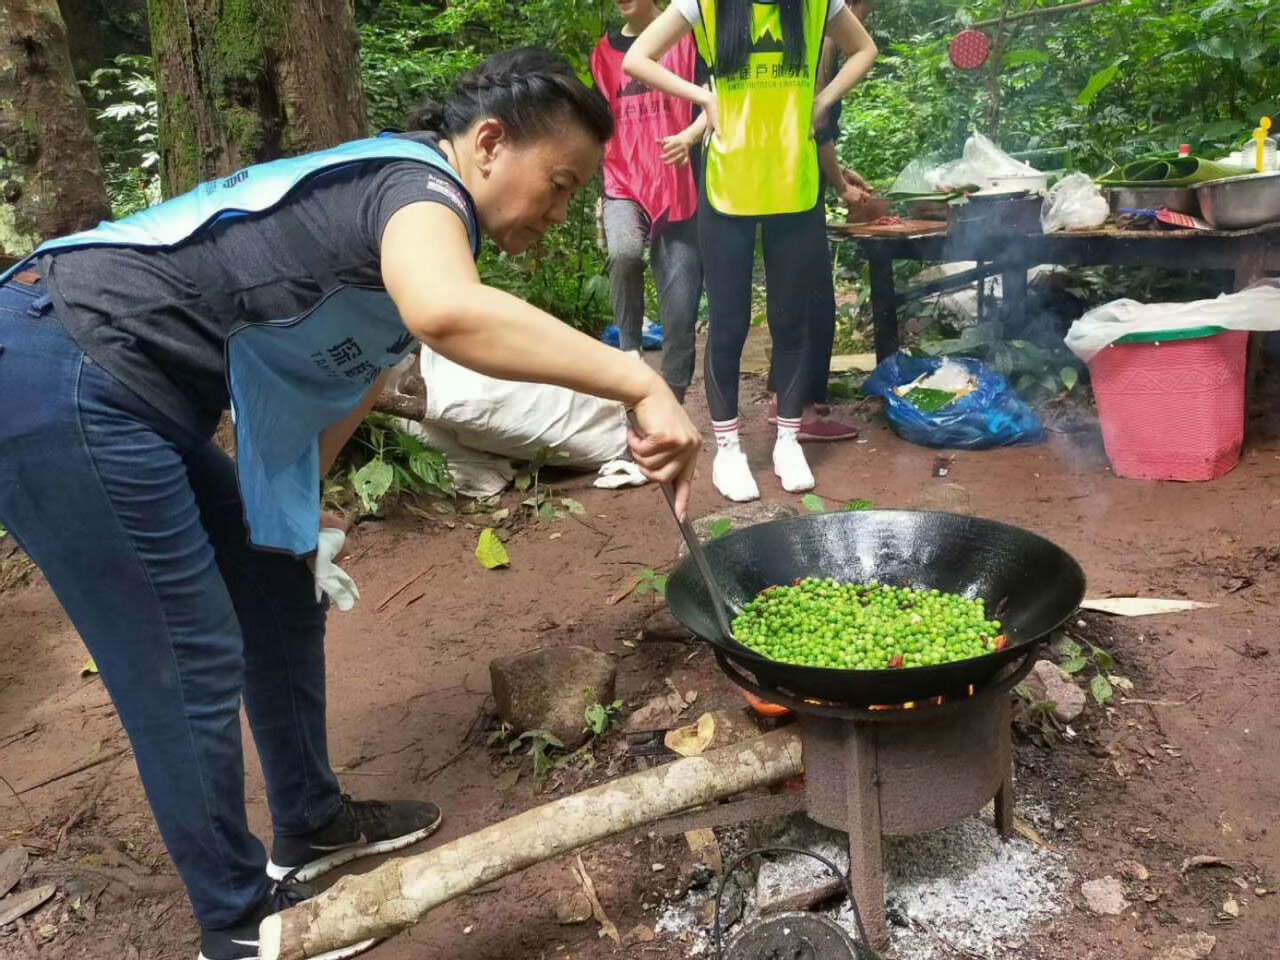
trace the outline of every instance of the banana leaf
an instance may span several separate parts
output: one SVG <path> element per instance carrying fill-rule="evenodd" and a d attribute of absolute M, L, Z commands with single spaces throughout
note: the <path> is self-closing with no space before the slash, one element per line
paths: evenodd
<path fill-rule="evenodd" d="M 1112 187 L 1136 187 L 1157 185 L 1169 187 L 1183 187 L 1195 184 L 1244 174 L 1251 171 L 1238 166 L 1193 156 L 1187 157 L 1170 157 L 1166 155 L 1150 155 L 1112 169 L 1097 180 L 1101 185 Z"/>

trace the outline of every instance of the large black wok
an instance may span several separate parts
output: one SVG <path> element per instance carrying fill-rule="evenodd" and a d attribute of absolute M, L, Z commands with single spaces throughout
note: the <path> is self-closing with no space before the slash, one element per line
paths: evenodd
<path fill-rule="evenodd" d="M 738 610 L 765 588 L 810 576 L 946 591 L 972 598 L 982 597 L 1004 625 L 1009 642 L 1005 649 L 976 658 L 935 666 L 869 671 L 808 667 L 774 662 L 721 634 L 707 589 L 690 555 L 680 562 L 668 580 L 666 596 L 671 613 L 689 630 L 714 645 L 723 662 L 754 677 L 759 685 L 803 698 L 853 706 L 899 703 L 962 693 L 988 681 L 1012 661 L 1025 658 L 1076 610 L 1085 593 L 1085 574 L 1073 558 L 1050 541 L 1019 528 L 979 518 L 938 512 L 872 510 L 808 516 L 764 523 L 729 534 L 704 545 L 710 565 L 729 604 Z"/>

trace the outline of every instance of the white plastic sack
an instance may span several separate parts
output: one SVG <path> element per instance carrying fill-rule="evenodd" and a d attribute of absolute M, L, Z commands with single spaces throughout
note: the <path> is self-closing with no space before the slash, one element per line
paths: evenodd
<path fill-rule="evenodd" d="M 970 185 L 985 185 L 989 180 L 1013 177 L 1035 177 L 1040 173 L 1033 167 L 1011 157 L 983 134 L 974 132 L 965 143 L 961 159 L 941 166 L 925 174 L 935 192 L 946 192 Z"/>
<path fill-rule="evenodd" d="M 623 456 L 627 448 L 627 423 L 624 405 L 555 386 L 495 379 L 463 367 L 424 347 L 421 351 L 420 369 L 426 386 L 426 422 L 449 428 L 460 445 L 516 461 L 530 461 L 546 448 L 553 453 L 550 464 L 593 471 L 607 461 Z"/>
<path fill-rule="evenodd" d="M 1041 220 L 1043 232 L 1048 233 L 1071 229 L 1088 229 L 1103 225 L 1110 213 L 1109 203 L 1091 177 L 1083 173 L 1072 173 L 1063 178 L 1051 188 L 1042 205 Z"/>
<path fill-rule="evenodd" d="M 1236 293 L 1222 295 L 1215 299 L 1183 303 L 1145 304 L 1126 299 L 1114 301 L 1091 310 L 1073 323 L 1065 338 L 1066 345 L 1086 364 L 1101 350 L 1123 337 L 1134 333 L 1155 333 L 1214 326 L 1232 330 L 1269 331 L 1280 330 L 1280 279 L 1268 279 Z"/>

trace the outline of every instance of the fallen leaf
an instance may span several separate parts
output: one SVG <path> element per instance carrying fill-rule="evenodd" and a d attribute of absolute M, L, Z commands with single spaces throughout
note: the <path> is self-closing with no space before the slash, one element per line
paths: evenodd
<path fill-rule="evenodd" d="M 1215 608 L 1218 604 L 1184 600 L 1132 597 L 1108 598 L 1087 599 L 1081 603 L 1080 609 L 1120 616 L 1130 617 L 1165 614 L 1200 609 Z"/>
<path fill-rule="evenodd" d="M 497 780 L 495 787 L 501 793 L 506 793 L 513 789 L 517 784 L 520 778 L 520 770 L 517 768 L 508 771 L 501 775 Z"/>
<path fill-rule="evenodd" d="M 51 883 L 42 886 L 10 895 L 0 900 L 0 928 L 30 913 L 45 903 L 54 895 L 55 888 Z"/>
<path fill-rule="evenodd" d="M 24 875 L 29 861 L 29 855 L 25 848 L 20 845 L 8 848 L 0 854 L 0 897 L 8 894 Z"/>
<path fill-rule="evenodd" d="M 486 528 L 481 532 L 475 552 L 476 556 L 484 567 L 489 570 L 510 566 L 510 557 L 505 547 L 498 538 L 496 531 L 491 528 Z"/>
<path fill-rule="evenodd" d="M 549 540 L 554 541 L 559 539 L 563 536 L 561 532 L 555 532 L 549 535 Z"/>
<path fill-rule="evenodd" d="M 94 659 L 91 657 L 84 663 L 80 669 L 80 676 L 85 677 L 98 674 L 99 672 Z"/>
<path fill-rule="evenodd" d="M 1233 918 L 1238 918 L 1240 914 L 1240 904 L 1233 898 L 1229 897 L 1223 904 L 1222 911 L 1226 916 Z"/>
<path fill-rule="evenodd" d="M 713 741 L 715 734 L 715 721 L 711 713 L 704 713 L 695 724 L 668 731 L 664 737 L 664 743 L 667 748 L 684 757 L 700 756 Z"/>
<path fill-rule="evenodd" d="M 581 515 L 585 514 L 585 509 L 580 502 L 571 498 L 565 497 L 560 500 L 561 505 L 572 515 Z"/>
<path fill-rule="evenodd" d="M 1220 857 L 1209 855 L 1196 855 L 1184 859 L 1180 868 L 1180 873 L 1184 875 L 1188 872 L 1193 869 L 1215 866 L 1231 866 L 1226 860 Z"/>

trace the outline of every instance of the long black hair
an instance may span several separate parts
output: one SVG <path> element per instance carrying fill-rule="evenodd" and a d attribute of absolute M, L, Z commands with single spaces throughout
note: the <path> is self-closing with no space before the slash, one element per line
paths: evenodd
<path fill-rule="evenodd" d="M 718 75 L 726 77 L 741 71 L 746 67 L 752 48 L 751 32 L 753 0 L 705 0 L 716 4 L 716 60 L 715 69 Z M 822 0 L 776 0 L 780 13 L 782 33 L 784 67 L 794 71 L 802 71 L 806 68 L 805 2 L 822 2 Z"/>
<path fill-rule="evenodd" d="M 526 47 L 498 53 L 460 76 L 442 102 L 426 102 L 409 114 L 408 129 L 434 131 L 447 138 L 462 134 L 478 121 L 491 117 L 499 120 L 512 140 L 535 139 L 558 132 L 567 118 L 579 123 L 602 145 L 614 134 L 614 124 L 609 106 L 599 91 L 584 85 L 565 58 L 540 48 Z"/>

